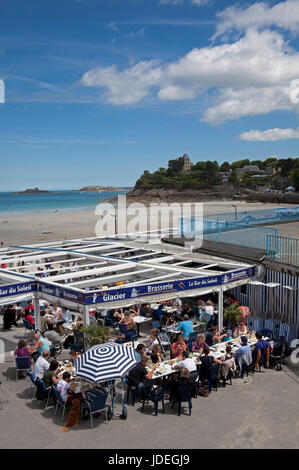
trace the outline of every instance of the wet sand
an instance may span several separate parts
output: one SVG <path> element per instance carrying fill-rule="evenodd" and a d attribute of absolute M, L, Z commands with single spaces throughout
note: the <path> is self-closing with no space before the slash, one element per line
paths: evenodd
<path fill-rule="evenodd" d="M 59 212 L 4 216 L 0 216 L 0 241 L 6 246 L 14 244 L 25 244 L 76 238 L 91 237 L 96 236 L 96 225 L 100 218 L 93 210 L 85 210 L 74 212 Z M 233 212 L 234 210 L 233 204 L 237 206 L 237 211 L 247 211 L 263 209 L 272 209 L 278 207 L 293 207 L 289 205 L 278 204 L 248 203 L 244 201 L 213 201 L 203 203 L 203 208 L 204 214 L 213 214 Z M 288 224 L 278 225 L 280 234 L 299 237 L 299 222 L 293 222 Z M 162 216 L 161 224 L 161 228 L 166 228 L 169 224 L 168 218 Z M 114 219 L 106 235 L 110 235 L 114 234 Z M 177 227 L 177 217 L 174 217 L 173 226 Z M 158 226 L 154 225 L 149 228 L 153 230 Z M 130 231 L 134 231 L 131 224 Z M 182 215 L 178 213 L 177 216 Z"/>

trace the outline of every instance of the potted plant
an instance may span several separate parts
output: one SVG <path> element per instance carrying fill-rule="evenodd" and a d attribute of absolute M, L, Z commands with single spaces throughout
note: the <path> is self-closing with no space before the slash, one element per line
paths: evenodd
<path fill-rule="evenodd" d="M 234 329 L 237 325 L 239 321 L 243 318 L 243 316 L 238 304 L 234 303 L 233 305 L 224 309 L 224 315 L 223 317 L 224 321 L 229 323 L 230 327 L 230 329 Z"/>
<path fill-rule="evenodd" d="M 110 333 L 110 328 L 103 325 L 97 322 L 95 322 L 95 323 L 87 327 L 82 328 L 82 330 L 85 335 L 86 340 L 89 346 L 93 346 L 99 344 L 106 343 L 109 338 L 111 334 Z"/>

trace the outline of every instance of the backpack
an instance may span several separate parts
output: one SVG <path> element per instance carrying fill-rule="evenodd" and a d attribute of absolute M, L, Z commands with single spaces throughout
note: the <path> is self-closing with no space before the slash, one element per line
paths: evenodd
<path fill-rule="evenodd" d="M 204 397 L 208 397 L 209 395 L 208 387 L 204 384 L 200 384 L 202 385 L 199 385 L 198 390 L 198 395 Z"/>

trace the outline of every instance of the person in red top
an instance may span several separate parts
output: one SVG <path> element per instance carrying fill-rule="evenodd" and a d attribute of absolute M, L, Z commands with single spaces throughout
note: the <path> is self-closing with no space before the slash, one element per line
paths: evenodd
<path fill-rule="evenodd" d="M 35 322 L 33 316 L 32 317 L 31 312 L 29 308 L 26 308 L 24 314 L 24 319 L 28 321 L 30 325 L 35 325 Z"/>
<path fill-rule="evenodd" d="M 179 335 L 177 341 L 172 344 L 172 358 L 175 358 L 182 357 L 182 353 L 187 350 L 187 347 L 182 335 Z"/>
<path fill-rule="evenodd" d="M 22 315 L 24 318 L 26 310 L 30 309 L 29 310 L 31 313 L 34 309 L 34 305 L 29 301 L 28 300 L 27 305 L 22 311 Z"/>

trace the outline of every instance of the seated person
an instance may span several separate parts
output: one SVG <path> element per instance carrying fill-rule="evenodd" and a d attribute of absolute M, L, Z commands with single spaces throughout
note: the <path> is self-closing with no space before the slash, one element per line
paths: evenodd
<path fill-rule="evenodd" d="M 232 330 L 225 327 L 221 330 L 220 334 L 221 336 L 221 341 L 229 341 L 233 339 L 232 332 Z"/>
<path fill-rule="evenodd" d="M 187 348 L 186 344 L 182 335 L 179 335 L 177 341 L 172 344 L 172 348 L 171 350 L 172 354 L 172 358 L 176 359 L 174 358 L 182 357 L 183 352 L 187 350 Z"/>
<path fill-rule="evenodd" d="M 72 322 L 73 321 L 72 319 L 72 315 L 69 309 L 67 309 L 64 307 L 62 307 L 62 317 L 64 320 L 64 321 L 68 323 L 68 322 Z"/>
<path fill-rule="evenodd" d="M 29 350 L 25 341 L 24 340 L 20 340 L 18 343 L 17 348 L 14 352 L 14 355 L 17 357 L 29 357 L 30 355 Z"/>
<path fill-rule="evenodd" d="M 45 331 L 44 336 L 44 337 L 48 340 L 53 344 L 55 344 L 61 341 L 61 337 L 60 334 L 55 331 L 54 328 L 53 324 L 49 323 L 48 325 L 48 329 Z"/>
<path fill-rule="evenodd" d="M 147 345 L 147 350 L 146 348 L 147 353 L 151 353 L 154 346 L 159 344 L 158 337 L 159 333 L 158 330 L 154 329 L 152 329 L 150 333 L 150 337 L 148 338 Z"/>
<path fill-rule="evenodd" d="M 182 308 L 182 300 L 179 298 L 178 298 L 172 301 L 172 307 L 176 308 L 179 312 Z"/>
<path fill-rule="evenodd" d="M 164 314 L 163 306 L 164 305 L 160 304 L 158 309 L 157 310 L 153 310 L 152 315 L 153 321 L 160 321 L 162 317 Z"/>
<path fill-rule="evenodd" d="M 76 332 L 80 333 L 82 330 L 82 329 L 84 326 L 83 320 L 81 316 L 80 315 L 77 319 L 76 323 L 73 327 L 73 331 Z"/>
<path fill-rule="evenodd" d="M 133 317 L 130 315 L 130 311 L 128 310 L 126 310 L 123 315 L 123 316 L 119 322 L 119 323 L 123 323 L 129 325 L 133 328 L 135 326 L 135 322 Z"/>
<path fill-rule="evenodd" d="M 206 306 L 204 308 L 204 312 L 212 316 L 214 313 L 214 309 L 213 302 L 210 300 L 209 299 L 206 303 Z"/>
<path fill-rule="evenodd" d="M 237 357 L 245 355 L 251 351 L 251 349 L 249 345 L 247 343 L 247 337 L 245 336 L 241 336 L 241 345 L 239 349 L 232 355 L 235 357 Z"/>
<path fill-rule="evenodd" d="M 80 355 L 80 353 L 74 350 L 71 350 L 69 354 L 69 361 L 73 364 L 75 364 L 76 358 L 77 360 Z"/>
<path fill-rule="evenodd" d="M 30 355 L 29 350 L 25 341 L 24 340 L 20 340 L 18 343 L 18 347 L 17 348 L 14 352 L 14 355 L 19 358 L 22 357 L 30 357 Z M 26 376 L 26 372 L 24 371 L 18 371 L 18 377 L 21 378 L 25 377 Z"/>
<path fill-rule="evenodd" d="M 43 376 L 43 380 L 45 384 L 46 388 L 57 385 L 60 379 L 55 375 L 57 375 L 57 371 L 59 367 L 59 364 L 57 360 L 52 360 L 50 363 L 49 368 L 44 372 Z"/>
<path fill-rule="evenodd" d="M 72 393 L 75 389 L 76 388 L 76 384 L 71 382 L 71 374 L 68 372 L 64 372 L 62 378 L 58 381 L 57 386 L 57 388 L 59 391 L 63 401 L 66 402 L 70 402 L 72 399 Z"/>
<path fill-rule="evenodd" d="M 193 326 L 192 322 L 187 314 L 185 314 L 183 318 L 183 321 L 178 324 L 177 329 L 182 331 L 184 336 L 185 341 L 188 341 L 189 337 L 189 334 L 193 332 Z"/>
<path fill-rule="evenodd" d="M 31 313 L 31 310 L 28 308 L 26 308 L 24 312 L 24 318 L 27 322 L 28 321 L 30 326 L 34 326 L 35 325 L 35 321 Z"/>
<path fill-rule="evenodd" d="M 142 357 L 146 356 L 146 349 L 144 344 L 138 344 L 138 345 L 135 351 L 137 362 L 141 362 Z"/>
<path fill-rule="evenodd" d="M 204 304 L 203 300 L 199 299 L 197 301 L 197 305 L 193 307 L 193 309 L 195 312 L 198 319 L 200 319 L 200 317 L 204 311 Z"/>
<path fill-rule="evenodd" d="M 49 350 L 45 350 L 42 355 L 39 356 L 36 361 L 33 367 L 33 373 L 34 379 L 38 378 L 42 379 L 45 371 L 48 370 L 50 365 L 48 361 L 50 354 Z"/>
<path fill-rule="evenodd" d="M 40 332 L 39 331 L 35 331 L 33 335 L 34 341 L 34 345 L 29 347 L 29 351 L 32 356 L 33 360 L 36 361 L 38 357 L 42 355 L 44 351 L 48 351 L 50 350 L 50 346 L 47 340 L 43 337 L 42 337 Z"/>
<path fill-rule="evenodd" d="M 54 318 L 60 317 L 62 315 L 62 311 L 60 307 L 59 308 L 58 304 L 53 304 L 53 307 L 51 307 L 52 315 L 54 315 Z"/>
<path fill-rule="evenodd" d="M 238 325 L 235 329 L 233 335 L 234 338 L 249 334 L 250 332 L 249 328 L 247 327 L 245 322 L 243 318 L 238 321 Z"/>
<path fill-rule="evenodd" d="M 258 370 L 259 368 L 259 363 L 260 361 L 264 361 L 265 367 L 269 368 L 269 364 L 270 352 L 269 342 L 267 340 L 263 340 L 262 337 L 263 337 L 261 332 L 256 332 L 255 337 L 256 335 L 257 341 L 258 340 L 253 351 L 253 361 L 255 369 Z"/>
<path fill-rule="evenodd" d="M 184 318 L 185 314 L 186 316 L 187 314 L 189 319 L 194 319 L 195 315 L 195 313 L 190 304 L 188 303 L 186 303 L 182 311 L 182 317 Z"/>
<path fill-rule="evenodd" d="M 210 374 L 212 366 L 215 364 L 221 364 L 222 362 L 221 360 L 217 359 L 210 355 L 210 348 L 205 346 L 203 350 L 203 355 L 199 356 L 197 360 L 201 365 L 200 364 L 199 377 L 200 381 L 204 381 L 210 378 Z"/>
<path fill-rule="evenodd" d="M 159 363 L 163 362 L 163 354 L 161 350 L 161 346 L 159 344 L 155 344 L 152 350 L 151 356 L 152 363 Z"/>
<path fill-rule="evenodd" d="M 214 342 L 218 342 L 217 335 L 217 328 L 214 326 L 212 326 L 208 332 L 207 332 L 205 336 L 205 340 L 206 344 L 210 347 L 216 343 Z"/>
<path fill-rule="evenodd" d="M 187 369 L 191 374 L 191 372 L 195 372 L 197 371 L 197 367 L 195 362 L 194 359 L 190 358 L 189 357 L 189 353 L 187 350 L 182 352 L 182 361 L 176 365 L 175 364 L 174 369 L 179 369 L 177 370 L 183 369 Z"/>
<path fill-rule="evenodd" d="M 195 382 L 190 376 L 190 372 L 189 370 L 185 368 L 180 368 L 180 373 L 177 377 L 177 374 L 174 374 L 170 382 L 170 393 L 169 400 L 171 401 L 176 400 L 176 402 L 179 398 L 179 388 L 180 386 L 189 387 L 190 391 L 190 398 L 191 398 L 195 395 L 196 391 L 196 387 Z"/>
<path fill-rule="evenodd" d="M 115 340 L 115 342 L 119 343 L 123 343 L 125 341 L 131 341 L 133 337 L 137 335 L 137 332 L 132 328 L 134 327 L 130 324 L 128 324 L 127 327 L 126 331 L 123 334 L 119 335 L 118 336 Z"/>
<path fill-rule="evenodd" d="M 143 356 L 141 362 L 137 364 L 134 368 L 129 371 L 128 377 L 132 384 L 134 384 L 137 388 L 137 392 L 143 393 L 145 397 L 147 394 L 147 390 L 149 390 L 152 385 L 152 378 L 155 372 L 156 366 L 152 369 L 149 374 L 146 368 L 148 361 L 147 356 Z"/>
<path fill-rule="evenodd" d="M 40 317 L 41 327 L 41 331 L 43 332 L 47 330 L 47 326 L 49 321 L 47 317 L 46 319 L 45 313 L 46 315 L 46 311 L 44 310 L 40 310 Z"/>
<path fill-rule="evenodd" d="M 192 344 L 192 352 L 202 354 L 203 352 L 204 346 L 208 346 L 206 342 L 205 341 L 205 335 L 201 333 L 197 335 L 197 339 Z"/>

